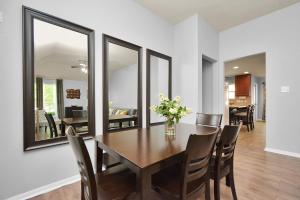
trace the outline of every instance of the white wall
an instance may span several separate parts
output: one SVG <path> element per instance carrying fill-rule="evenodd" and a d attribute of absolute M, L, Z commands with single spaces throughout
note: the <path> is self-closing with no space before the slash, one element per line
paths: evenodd
<path fill-rule="evenodd" d="M 128 66 L 124 67 L 109 72 L 109 101 L 112 101 L 112 107 L 125 108 L 130 108 L 137 109 L 137 104 L 138 82 L 138 64 Z"/>
<path fill-rule="evenodd" d="M 3 13 L 4 17 L 4 22 L 0 23 L 0 57 L 1 63 L 0 72 L 1 76 L 0 81 L 1 98 L 0 99 L 1 113 L 0 117 L 1 129 L 0 152 L 1 161 L 0 180 L 0 199 L 4 199 L 75 175 L 78 175 L 77 167 L 74 158 L 73 153 L 68 145 L 64 145 L 27 152 L 23 152 L 23 104 L 22 91 L 23 87 L 22 80 L 22 4 L 33 8 L 87 27 L 91 28 L 95 30 L 95 43 L 96 49 L 95 53 L 96 63 L 95 77 L 96 107 L 96 130 L 97 134 L 101 134 L 102 126 L 102 32 L 142 46 L 143 46 L 145 56 L 145 49 L 149 48 L 163 53 L 172 56 L 173 40 L 173 26 L 140 6 L 131 0 L 95 0 L 77 1 L 67 0 L 63 1 L 59 0 L 44 1 L 36 0 L 0 0 L 0 9 Z M 146 72 L 145 67 L 146 59 L 143 55 L 143 92 L 144 112 L 145 114 L 146 88 L 145 82 Z M 90 151 L 92 160 L 94 157 L 94 142 L 91 140 L 86 142 Z"/>
<path fill-rule="evenodd" d="M 300 109 L 299 105 L 300 99 L 300 84 L 299 79 L 300 69 L 299 65 L 300 61 L 300 25 L 299 21 L 300 17 L 300 2 L 289 7 L 265 16 L 261 17 L 249 22 L 220 33 L 220 61 L 221 64 L 219 76 L 224 77 L 224 61 L 226 61 L 242 57 L 259 53 L 266 52 L 266 81 L 267 101 L 266 105 L 267 125 L 267 130 L 266 147 L 269 148 L 289 152 L 300 153 L 300 147 L 299 143 L 300 139 L 299 128 L 294 125 L 298 123 Z M 286 85 L 291 87 L 290 93 L 280 93 L 280 87 Z M 220 98 L 220 107 L 224 107 L 224 100 Z M 219 86 L 220 94 L 223 90 L 223 82 Z"/>
<path fill-rule="evenodd" d="M 193 113 L 182 119 L 182 122 L 195 123 L 195 113 L 198 108 L 198 101 L 197 97 L 198 83 L 198 72 L 199 62 L 198 29 L 198 17 L 199 16 L 195 15 L 191 17 L 176 25 L 174 29 L 174 48 L 173 83 L 173 96 L 180 95 L 182 99 L 183 104 L 191 108 Z"/>
<path fill-rule="evenodd" d="M 63 84 L 64 100 L 64 107 L 75 106 L 82 106 L 83 108 L 83 110 L 87 110 L 88 102 L 88 95 L 87 97 L 88 89 L 88 82 L 86 81 L 68 80 L 63 80 Z M 80 99 L 72 99 L 66 98 L 67 96 L 66 90 L 68 89 L 80 89 Z"/>
<path fill-rule="evenodd" d="M 218 32 L 215 30 L 207 23 L 197 15 L 194 15 L 176 25 L 174 31 L 174 64 L 173 68 L 174 72 L 173 75 L 174 79 L 174 95 L 181 95 L 183 103 L 192 109 L 193 113 L 184 118 L 182 121 L 189 123 L 195 123 L 195 112 L 202 112 L 202 57 L 203 55 L 217 61 L 218 60 L 219 50 L 218 43 L 219 39 Z M 217 99 L 219 90 L 218 89 L 218 76 L 213 76 L 213 81 L 213 112 L 217 112 L 218 103 Z M 213 63 L 213 74 L 218 74 L 218 62 Z"/>
<path fill-rule="evenodd" d="M 150 79 L 151 77 L 150 84 L 150 105 L 159 105 L 160 101 L 159 97 L 160 93 L 162 93 L 167 96 L 168 96 L 169 76 L 169 63 L 167 60 L 156 57 L 151 55 L 150 60 Z M 152 111 L 150 111 L 150 123 L 153 123 L 165 121 L 165 119 L 158 114 Z"/>

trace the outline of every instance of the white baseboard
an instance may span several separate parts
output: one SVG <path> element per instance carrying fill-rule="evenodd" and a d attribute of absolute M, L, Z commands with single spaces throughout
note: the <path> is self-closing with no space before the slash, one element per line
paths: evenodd
<path fill-rule="evenodd" d="M 76 175 L 53 183 L 43 186 L 27 192 L 11 197 L 5 200 L 25 200 L 39 195 L 45 193 L 49 192 L 65 185 L 67 185 L 76 182 L 80 180 L 80 176 L 78 175 Z"/>
<path fill-rule="evenodd" d="M 268 147 L 267 146 L 264 150 L 268 152 L 270 152 L 283 155 L 289 156 L 293 157 L 300 158 L 300 153 L 296 153 L 282 150 L 270 148 Z"/>

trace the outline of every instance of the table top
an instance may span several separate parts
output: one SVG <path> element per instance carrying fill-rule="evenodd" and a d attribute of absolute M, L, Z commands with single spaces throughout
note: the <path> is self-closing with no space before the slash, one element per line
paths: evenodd
<path fill-rule="evenodd" d="M 181 123 L 176 125 L 176 136 L 169 136 L 165 135 L 165 125 L 152 126 L 149 128 L 137 129 L 133 129 L 125 131 L 115 132 L 97 136 L 95 140 L 99 142 L 107 148 L 113 151 L 124 158 L 128 160 L 140 168 L 144 168 L 176 155 L 184 152 L 186 148 L 187 142 L 190 134 L 210 134 L 215 132 L 218 128 L 201 126 L 198 125 L 186 124 Z"/>
<path fill-rule="evenodd" d="M 66 124 L 68 125 L 75 124 L 87 123 L 88 121 L 88 119 L 86 118 L 63 118 L 62 121 Z"/>
<path fill-rule="evenodd" d="M 243 106 L 239 105 L 241 106 L 237 105 L 230 105 L 229 108 L 247 108 L 247 106 Z"/>
<path fill-rule="evenodd" d="M 109 120 L 124 119 L 132 119 L 137 118 L 137 116 L 131 115 L 110 115 L 109 118 Z"/>

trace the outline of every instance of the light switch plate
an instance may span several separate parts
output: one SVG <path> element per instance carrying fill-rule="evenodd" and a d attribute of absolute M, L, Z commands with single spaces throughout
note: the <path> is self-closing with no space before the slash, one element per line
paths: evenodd
<path fill-rule="evenodd" d="M 284 93 L 289 93 L 290 91 L 290 86 L 281 86 L 281 92 Z"/>

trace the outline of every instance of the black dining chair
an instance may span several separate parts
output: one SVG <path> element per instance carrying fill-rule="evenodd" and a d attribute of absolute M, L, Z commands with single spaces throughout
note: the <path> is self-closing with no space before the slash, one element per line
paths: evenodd
<path fill-rule="evenodd" d="M 200 113 L 196 113 L 196 124 L 198 125 L 207 126 L 216 127 L 220 127 L 222 122 L 222 116 L 224 115 L 220 114 L 210 114 Z"/>
<path fill-rule="evenodd" d="M 214 181 L 214 195 L 216 200 L 220 200 L 220 180 L 226 176 L 226 185 L 231 188 L 233 199 L 237 200 L 237 196 L 235 187 L 234 178 L 234 153 L 237 140 L 240 130 L 242 126 L 242 122 L 238 125 L 228 125 L 224 126 L 220 139 L 216 145 L 216 150 L 215 155 L 213 155 L 211 163 L 210 176 Z"/>
<path fill-rule="evenodd" d="M 128 169 L 121 167 L 117 167 L 111 168 L 100 173 L 94 174 L 92 165 L 88 151 L 82 138 L 75 131 L 73 127 L 69 126 L 66 131 L 66 134 L 73 150 L 75 155 L 81 178 L 81 200 L 111 200 L 115 199 L 122 200 L 127 200 L 136 199 L 135 184 L 136 179 L 135 174 Z"/>
<path fill-rule="evenodd" d="M 205 192 L 205 199 L 208 200 L 210 199 L 210 171 L 210 162 L 213 150 L 219 130 L 219 127 L 214 133 L 206 135 L 190 135 L 183 158 L 182 164 L 179 168 L 173 166 L 153 175 L 152 180 L 152 187 L 157 193 L 161 195 L 162 199 L 178 199 L 182 200 L 193 199 Z"/>
<path fill-rule="evenodd" d="M 50 132 L 50 136 L 51 138 L 56 137 L 58 137 L 58 133 L 57 129 L 56 124 L 53 117 L 51 113 L 45 113 L 45 116 L 49 125 Z"/>
<path fill-rule="evenodd" d="M 243 126 L 244 124 L 247 128 L 248 133 L 249 132 L 251 128 L 252 131 L 251 113 L 251 107 L 253 106 L 249 105 L 248 105 L 245 112 L 239 112 L 235 114 L 236 120 L 238 122 L 242 121 L 243 122 Z"/>

